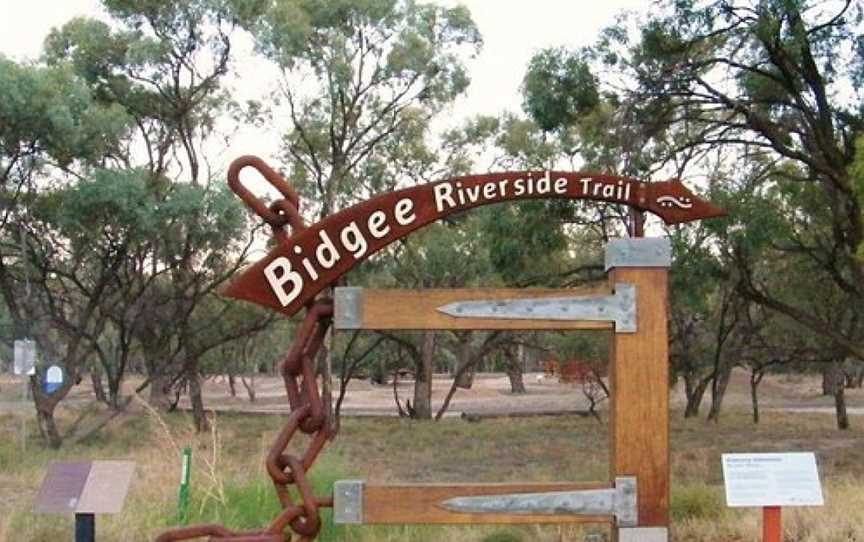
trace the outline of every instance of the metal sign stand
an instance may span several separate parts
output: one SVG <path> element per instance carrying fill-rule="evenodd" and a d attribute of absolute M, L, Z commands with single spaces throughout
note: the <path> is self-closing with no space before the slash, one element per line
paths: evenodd
<path fill-rule="evenodd" d="M 763 508 L 763 542 L 782 542 L 782 532 L 781 511 L 781 507 L 777 506 L 767 506 Z"/>
<path fill-rule="evenodd" d="M 95 514 L 89 513 L 75 513 L 75 542 L 95 542 Z"/>

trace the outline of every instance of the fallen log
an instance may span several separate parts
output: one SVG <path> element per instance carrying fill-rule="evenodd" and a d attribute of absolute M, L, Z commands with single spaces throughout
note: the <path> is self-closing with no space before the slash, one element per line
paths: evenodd
<path fill-rule="evenodd" d="M 471 422 L 477 422 L 485 419 L 508 418 L 518 418 L 548 416 L 570 416 L 589 417 L 593 415 L 589 410 L 542 410 L 540 411 L 497 412 L 462 412 L 460 417 L 465 420 Z"/>

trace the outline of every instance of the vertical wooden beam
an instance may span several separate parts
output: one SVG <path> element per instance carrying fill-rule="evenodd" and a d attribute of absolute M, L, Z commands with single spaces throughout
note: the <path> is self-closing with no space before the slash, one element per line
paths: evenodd
<path fill-rule="evenodd" d="M 611 445 L 610 476 L 636 476 L 638 486 L 638 527 L 658 527 L 665 533 L 669 524 L 669 366 L 668 343 L 668 268 L 670 264 L 670 247 L 667 240 L 654 238 L 626 238 L 611 241 L 607 247 L 606 266 L 610 270 L 609 283 L 626 282 L 636 285 L 637 313 L 637 333 L 615 333 L 610 361 L 611 403 Z M 613 539 L 618 540 L 617 528 Z"/>

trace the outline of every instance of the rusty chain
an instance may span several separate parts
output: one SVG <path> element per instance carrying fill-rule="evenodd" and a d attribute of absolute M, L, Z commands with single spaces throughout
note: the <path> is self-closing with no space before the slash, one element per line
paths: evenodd
<path fill-rule="evenodd" d="M 323 402 L 316 378 L 315 360 L 323 344 L 332 319 L 333 304 L 330 298 L 321 298 L 306 305 L 306 314 L 297 332 L 293 343 L 280 367 L 291 411 L 287 421 L 268 453 L 265 464 L 283 511 L 263 530 L 248 532 L 236 532 L 219 525 L 207 524 L 174 529 L 160 535 L 155 542 L 171 542 L 204 538 L 213 541 L 236 542 L 290 542 L 295 539 L 288 529 L 298 535 L 297 542 L 312 541 L 321 529 L 320 508 L 332 507 L 332 496 L 322 497 L 315 496 L 307 474 L 331 436 L 330 412 Z M 245 156 L 233 161 L 228 172 L 228 183 L 232 190 L 260 217 L 271 227 L 278 242 L 283 243 L 290 237 L 283 227 L 290 226 L 293 233 L 306 228 L 299 212 L 299 196 L 283 178 L 259 158 L 252 156 Z M 248 166 L 258 171 L 283 197 L 268 206 L 248 190 L 239 180 L 239 171 Z M 290 443 L 298 431 L 310 437 L 305 452 L 299 457 L 288 452 Z M 292 496 L 292 485 L 297 496 Z"/>

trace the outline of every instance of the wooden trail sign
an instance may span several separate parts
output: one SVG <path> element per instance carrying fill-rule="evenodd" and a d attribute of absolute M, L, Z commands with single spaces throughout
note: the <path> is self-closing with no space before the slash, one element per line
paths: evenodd
<path fill-rule="evenodd" d="M 265 257 L 235 278 L 224 293 L 229 296 L 253 302 L 292 316 L 321 291 L 375 252 L 424 226 L 458 212 L 489 204 L 526 199 L 583 199 L 623 204 L 657 215 L 669 225 L 725 215 L 725 211 L 703 200 L 691 192 L 678 180 L 649 183 L 630 178 L 597 174 L 551 171 L 529 171 L 500 173 L 459 177 L 384 194 L 350 207 L 300 231 L 283 241 Z"/>
<path fill-rule="evenodd" d="M 353 206 L 308 227 L 302 223 L 297 193 L 273 170 L 256 157 L 241 157 L 229 168 L 229 185 L 274 231 L 278 244 L 265 258 L 241 272 L 223 293 L 291 315 L 307 306 L 308 310 L 282 368 L 293 413 L 268 456 L 268 471 L 278 492 L 295 483 L 302 494 L 307 466 L 298 461 L 289 466 L 295 477 L 286 478 L 279 460 L 297 429 L 314 434 L 312 462 L 323 445 L 320 397 L 312 365 L 333 317 L 336 329 L 600 329 L 613 331 L 610 366 L 610 479 L 592 484 L 559 485 L 378 486 L 350 480 L 334 487 L 334 518 L 357 523 L 435 523 L 612 522 L 612 542 L 667 542 L 669 521 L 668 274 L 672 251 L 667 239 L 614 239 L 605 247 L 609 284 L 604 288 L 571 290 L 459 290 L 391 291 L 337 288 L 335 299 L 316 299 L 316 295 L 374 253 L 430 223 L 474 207 L 508 201 L 545 198 L 604 201 L 629 206 L 635 213 L 652 212 L 670 225 L 725 215 L 723 210 L 697 197 L 677 180 L 649 183 L 630 178 L 584 173 L 541 171 L 497 173 L 454 178 L 384 194 Z M 285 198 L 267 206 L 239 183 L 239 171 L 247 166 L 257 169 Z M 176 540 L 230 531 L 202 525 L 163 536 L 160 540 Z M 293 530 L 313 538 L 318 529 L 306 531 L 307 523 L 321 522 L 316 510 Z M 298 379 L 301 372 L 306 401 L 302 403 Z M 281 532 L 285 527 L 277 521 L 272 529 Z M 290 237 L 283 228 L 288 224 L 292 229 Z"/>

